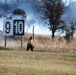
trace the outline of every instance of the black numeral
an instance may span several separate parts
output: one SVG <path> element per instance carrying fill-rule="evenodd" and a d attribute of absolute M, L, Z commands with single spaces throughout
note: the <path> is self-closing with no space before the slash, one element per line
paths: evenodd
<path fill-rule="evenodd" d="M 5 31 L 8 35 L 10 32 L 11 26 L 10 22 L 6 22 L 5 27 L 6 28 Z"/>

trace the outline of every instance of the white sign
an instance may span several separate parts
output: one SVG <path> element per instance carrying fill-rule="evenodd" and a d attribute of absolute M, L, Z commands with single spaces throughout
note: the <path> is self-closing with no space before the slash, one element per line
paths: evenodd
<path fill-rule="evenodd" d="M 13 34 L 13 20 L 9 19 L 10 20 L 4 20 L 3 27 L 3 35 L 8 36 L 10 35 L 11 37 Z"/>
<path fill-rule="evenodd" d="M 10 20 L 5 20 L 3 26 L 3 35 L 7 36 L 20 35 L 24 35 L 24 20 L 16 20 L 8 19 Z"/>

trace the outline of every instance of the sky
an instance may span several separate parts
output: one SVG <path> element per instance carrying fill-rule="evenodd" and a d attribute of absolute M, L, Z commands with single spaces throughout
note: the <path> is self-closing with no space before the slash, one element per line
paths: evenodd
<path fill-rule="evenodd" d="M 33 25 L 34 25 L 35 28 L 35 34 L 43 34 L 43 35 L 50 35 L 51 34 L 51 31 L 48 29 L 48 27 L 45 25 L 45 26 L 43 26 L 44 24 L 43 22 L 41 23 L 41 21 L 39 21 L 40 18 L 38 16 L 37 17 L 35 15 L 37 15 L 34 13 L 34 10 L 31 11 L 32 8 L 31 8 L 31 6 L 30 7 L 28 7 L 28 9 L 26 8 L 26 13 L 27 13 L 27 20 L 31 20 L 31 19 L 34 19 L 36 22 L 33 25 L 32 26 L 30 26 L 30 28 L 28 29 L 28 33 L 32 33 L 32 28 L 33 28 Z M 0 19 L 0 30 L 3 30 L 3 18 Z M 66 2 L 66 5 L 69 5 L 70 2 L 72 2 L 72 1 L 76 1 L 76 0 L 63 0 L 64 1 L 64 4 Z M 28 27 L 27 25 L 25 25 L 25 33 Z M 24 5 L 22 5 L 21 7 L 24 7 Z M 59 34 L 59 33 L 56 33 L 56 34 Z M 33 13 L 32 15 L 31 13 Z M 25 9 L 25 8 L 22 8 Z M 66 1 L 67 1 L 67 2 Z M 37 21 L 38 20 L 38 21 Z M 43 25 L 42 25 L 43 24 Z"/>
<path fill-rule="evenodd" d="M 44 27 L 43 26 L 40 26 L 42 23 L 36 23 L 34 25 L 35 26 L 35 31 L 37 34 L 43 34 L 46 35 L 47 34 L 48 35 L 48 34 L 50 35 L 51 34 L 51 31 L 50 31 L 47 26 Z M 75 13 L 76 13 L 76 11 L 75 10 L 76 8 L 75 7 L 73 9 L 71 8 L 69 9 L 70 10 L 70 14 L 69 11 L 67 12 L 67 14 L 66 14 L 67 16 L 65 17 L 66 20 L 68 19 L 68 17 L 70 15 L 69 20 L 73 19 L 74 16 L 74 20 L 76 16 L 73 15 L 76 15 Z M 65 4 L 66 3 L 66 5 L 68 6 L 69 4 L 72 3 L 73 1 L 76 1 L 76 0 L 63 0 Z M 57 33 L 54 34 L 59 35 L 60 33 L 57 32 Z M 31 27 L 31 32 L 32 32 L 32 27 Z M 63 37 L 65 34 L 62 34 Z M 30 29 L 29 29 L 29 32 L 30 32 Z M 68 15 L 69 12 L 69 15 Z M 71 10 L 72 10 L 72 11 Z M 43 24 L 44 25 L 44 24 Z M 43 28 L 43 29 L 42 28 Z"/>
<path fill-rule="evenodd" d="M 40 21 L 40 19 L 37 13 L 34 12 L 34 10 L 32 9 L 32 6 L 27 4 L 26 4 L 26 7 L 25 7 L 25 4 L 19 5 L 18 8 L 23 8 L 26 11 L 27 14 L 27 18 L 26 19 L 28 21 L 34 19 L 35 20 L 35 23 L 30 26 L 30 28 L 28 29 L 28 31 L 27 31 L 28 33 L 34 33 L 32 31 L 33 30 L 33 25 L 34 25 L 34 32 L 35 32 L 35 34 L 43 34 L 43 35 L 48 35 L 48 34 L 51 34 L 50 30 L 47 28 L 46 24 L 45 26 L 43 26 L 44 24 Z M 0 23 L 1 25 L 0 25 L 0 30 L 2 30 L 3 31 L 3 20 L 4 18 L 2 18 L 0 19 Z M 25 23 L 25 33 L 27 29 L 28 28 L 27 23 Z M 36 14 L 37 16 L 35 16 Z M 18 17 L 17 17 L 18 18 Z M 43 24 L 43 25 L 42 24 Z"/>
<path fill-rule="evenodd" d="M 76 0 L 63 0 L 63 1 L 66 5 L 66 6 L 70 4 L 68 3 L 72 3 L 70 2 L 75 1 L 76 3 Z"/>

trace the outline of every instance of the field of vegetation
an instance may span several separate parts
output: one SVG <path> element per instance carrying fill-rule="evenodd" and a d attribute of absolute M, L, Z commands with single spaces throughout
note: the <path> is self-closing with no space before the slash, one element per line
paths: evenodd
<path fill-rule="evenodd" d="M 76 44 L 75 37 L 74 40 L 71 42 L 72 43 L 67 45 L 65 40 L 64 39 L 59 37 L 59 36 L 54 38 L 56 38 L 53 42 L 50 36 L 48 36 L 36 35 L 34 40 L 34 44 L 35 48 L 33 52 L 29 51 L 26 51 L 27 38 L 28 39 L 30 35 L 30 33 L 27 37 L 27 35 L 23 37 L 23 48 L 21 51 L 20 46 L 20 40 L 18 38 L 20 37 L 18 37 L 14 39 L 7 39 L 7 48 L 4 50 L 3 46 L 5 45 L 1 42 L 0 43 L 0 75 L 76 75 Z"/>
<path fill-rule="evenodd" d="M 29 52 L 23 51 L 10 51 L 6 50 L 8 51 L 0 51 L 0 75 L 76 75 L 76 54 L 72 53 L 63 53 L 47 52 L 41 52 L 33 51 L 35 52 L 27 51 Z"/>

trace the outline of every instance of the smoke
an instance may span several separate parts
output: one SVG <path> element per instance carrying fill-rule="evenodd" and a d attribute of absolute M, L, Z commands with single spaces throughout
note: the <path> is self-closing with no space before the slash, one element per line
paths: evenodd
<path fill-rule="evenodd" d="M 38 13 L 37 6 L 38 4 L 39 6 L 40 2 L 36 2 L 36 0 L 24 0 L 27 2 L 23 2 L 23 0 L 19 0 L 19 2 L 16 2 L 12 3 L 10 2 L 15 0 L 8 0 L 10 1 L 6 0 L 9 2 L 7 4 L 3 3 L 5 4 L 1 3 L 0 4 L 0 14 L 3 14 L 1 15 L 5 14 L 9 17 L 10 16 L 14 18 L 22 18 L 20 16 L 16 16 L 12 15 L 12 11 L 16 9 L 16 8 L 20 8 L 24 10 L 26 12 L 27 18 L 26 17 L 27 22 L 25 26 L 25 33 L 28 27 L 28 21 L 29 23 L 32 19 L 33 20 L 36 22 L 32 24 L 28 30 L 28 33 L 32 33 L 33 24 L 35 27 L 35 34 L 45 34 L 43 35 L 47 34 L 51 34 L 51 33 L 47 27 L 46 25 L 44 28 L 43 24 L 44 25 L 43 21 L 40 19 L 40 14 Z M 70 21 L 74 21 L 75 23 L 76 19 L 76 2 L 72 0 L 64 0 L 65 3 L 66 1 L 66 8 L 64 13 L 62 17 L 62 19 L 66 21 L 68 24 L 69 22 Z M 8 48 L 10 46 L 11 48 L 11 46 L 15 47 L 17 43 L 17 46 L 19 43 L 19 47 L 20 46 L 19 42 L 20 44 L 20 41 L 8 40 L 7 39 L 8 45 L 7 43 Z M 3 45 L 4 45 L 4 37 L 1 33 L 0 35 L 0 46 Z M 3 30 L 3 22 L 4 18 L 2 17 L 0 20 L 0 30 Z"/>
<path fill-rule="evenodd" d="M 4 4 L 1 4 L 0 7 L 2 9 L 2 11 L 0 11 L 1 15 L 2 13 L 7 15 L 7 17 L 10 17 L 10 16 L 17 19 L 17 18 L 22 18 L 20 16 L 17 16 L 16 15 L 14 16 L 14 15 L 12 15 L 12 11 L 15 10 L 17 8 L 23 9 L 26 13 L 27 17 L 26 17 L 26 21 L 27 21 L 25 24 L 27 24 L 25 25 L 25 33 L 28 27 L 28 24 L 30 22 L 34 20 L 36 22 L 32 24 L 30 23 L 31 26 L 30 26 L 30 28 L 29 28 L 28 32 L 31 32 L 32 33 L 32 26 L 34 25 L 35 27 L 36 28 L 35 30 L 36 30 L 35 33 L 37 33 L 40 34 L 40 31 L 43 34 L 42 32 L 45 32 L 44 28 L 43 28 L 44 26 L 41 25 L 44 25 L 42 19 L 40 18 L 40 15 L 38 11 L 38 8 L 37 7 L 38 5 L 40 5 L 41 2 L 40 2 L 41 0 L 37 0 L 35 1 L 35 0 L 29 0 L 27 1 L 27 0 L 15 0 L 15 2 L 14 3 L 11 3 L 13 0 L 9 0 L 7 4 L 4 3 Z M 50 34 L 48 32 L 49 30 L 48 30 L 47 26 L 44 27 L 46 28 L 46 33 Z M 4 30 L 2 29 L 3 27 L 1 27 L 1 30 Z M 1 20 L 1 24 L 3 19 Z M 6 9 L 5 6 L 6 6 Z M 8 9 L 7 9 L 8 6 Z M 37 28 L 37 27 L 39 27 Z M 28 22 L 28 23 L 27 22 Z M 3 26 L 3 25 L 2 26 Z M 36 29 L 37 29 L 37 30 Z M 39 33 L 38 32 L 39 32 Z"/>
<path fill-rule="evenodd" d="M 12 15 L 12 11 L 17 8 L 19 8 L 23 9 L 26 13 L 27 16 L 26 21 L 31 22 L 29 21 L 33 20 L 36 22 L 33 24 L 31 24 L 30 28 L 29 28 L 28 32 L 31 32 L 32 34 L 32 25 L 33 25 L 34 25 L 36 29 L 35 28 L 35 33 L 38 33 L 38 31 L 40 35 L 40 31 L 42 33 L 43 32 L 50 34 L 47 26 L 44 27 L 44 23 L 43 22 L 40 18 L 40 14 L 39 14 L 37 6 L 41 4 L 41 0 L 27 0 L 29 1 L 25 0 L 8 0 L 7 2 L 9 3 L 5 4 L 1 4 L 0 6 L 1 12 L 0 10 L 1 15 L 3 13 L 7 15 L 8 17 L 11 16 L 14 18 L 20 18 L 17 16 Z M 76 10 L 76 2 L 73 0 L 64 0 L 62 1 L 66 4 L 66 8 L 64 14 L 62 15 L 62 19 L 66 21 L 68 24 L 69 22 L 69 21 L 73 20 L 75 23 L 76 19 L 76 15 L 75 17 L 76 13 L 75 14 Z M 26 23 L 25 32 L 26 32 L 27 27 L 28 29 L 28 24 Z M 2 30 L 3 30 L 1 25 L 0 28 Z M 2 19 L 0 22 L 2 25 Z M 46 29 L 46 32 L 45 31 L 44 29 Z M 3 6 L 6 6 L 6 9 L 5 7 Z M 12 2 L 13 1 L 15 2 Z M 8 10 L 7 8 L 8 7 Z"/>
<path fill-rule="evenodd" d="M 76 19 L 76 1 L 70 0 L 72 1 L 70 1 L 68 6 L 66 6 L 64 14 L 62 16 L 63 20 L 65 20 L 67 24 L 68 23 L 71 21 L 75 23 Z"/>

